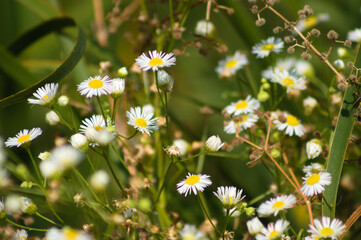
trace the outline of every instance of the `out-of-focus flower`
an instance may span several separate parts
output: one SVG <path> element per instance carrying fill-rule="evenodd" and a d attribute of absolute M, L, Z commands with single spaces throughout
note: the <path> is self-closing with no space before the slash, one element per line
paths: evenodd
<path fill-rule="evenodd" d="M 282 50 L 284 46 L 284 42 L 280 39 L 279 38 L 269 37 L 268 39 L 264 40 L 252 47 L 252 52 L 253 54 L 257 54 L 257 58 L 264 58 L 268 56 L 271 52 L 278 53 L 280 53 Z"/>

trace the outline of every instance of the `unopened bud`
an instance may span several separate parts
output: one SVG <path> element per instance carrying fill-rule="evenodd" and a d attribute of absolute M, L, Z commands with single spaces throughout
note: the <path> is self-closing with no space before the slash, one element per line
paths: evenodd
<path fill-rule="evenodd" d="M 126 67 L 121 67 L 123 68 L 118 69 L 117 73 L 120 78 L 123 78 L 127 76 L 128 75 L 128 71 L 127 71 Z"/>

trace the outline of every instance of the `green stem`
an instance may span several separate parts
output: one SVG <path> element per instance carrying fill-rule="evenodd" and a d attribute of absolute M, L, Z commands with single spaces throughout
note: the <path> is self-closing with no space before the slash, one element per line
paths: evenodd
<path fill-rule="evenodd" d="M 207 154 L 207 151 L 203 152 L 201 152 L 197 154 L 190 157 L 184 159 L 180 159 L 176 161 L 175 162 L 175 163 L 182 162 L 189 160 L 190 160 L 204 154 Z"/>
<path fill-rule="evenodd" d="M 123 138 L 124 139 L 129 140 L 135 136 L 137 136 L 135 135 L 139 132 L 136 130 L 131 136 L 127 137 L 123 136 L 119 134 L 117 134 L 117 137 Z"/>
<path fill-rule="evenodd" d="M 121 156 L 117 149 L 116 148 L 112 142 L 111 145 L 111 146 L 114 152 L 115 152 L 119 159 L 121 163 L 127 172 L 129 174 L 130 174 L 129 170 L 127 166 L 124 161 L 124 160 Z"/>
<path fill-rule="evenodd" d="M 127 194 L 124 187 L 123 187 L 118 178 L 116 175 L 116 174 L 111 164 L 110 160 L 106 155 L 103 149 L 103 154 L 102 154 L 104 158 L 105 159 L 108 166 L 115 181 L 119 188 L 125 197 L 126 195 L 127 197 Z"/>
<path fill-rule="evenodd" d="M 161 194 L 165 186 L 165 181 L 168 175 L 170 169 L 174 162 L 174 160 L 172 156 L 171 161 L 168 166 L 166 170 L 165 174 L 162 180 L 162 182 L 158 191 L 156 198 L 154 202 L 153 209 L 152 209 L 153 211 L 156 205 L 159 200 Z"/>
<path fill-rule="evenodd" d="M 205 205 L 201 196 L 200 197 L 200 193 L 198 193 L 197 197 L 199 201 L 201 208 L 204 214 L 211 224 L 213 228 L 218 235 L 222 235 L 221 234 L 216 227 L 212 221 L 212 220 L 207 210 L 206 209 Z"/>
<path fill-rule="evenodd" d="M 75 122 L 74 114 L 72 108 L 70 104 L 68 104 L 69 113 L 71 117 L 72 123 L 74 127 L 74 131 L 77 132 L 77 126 Z"/>
<path fill-rule="evenodd" d="M 89 155 L 87 153 L 86 158 L 87 156 L 87 160 L 92 170 L 92 172 L 95 172 L 95 168 L 91 160 Z"/>
<path fill-rule="evenodd" d="M 59 111 L 57 111 L 54 107 L 50 108 L 58 115 L 62 123 L 64 123 L 64 125 L 68 127 L 71 131 L 74 131 L 71 125 L 70 126 L 67 122 L 62 116 Z"/>
<path fill-rule="evenodd" d="M 108 122 L 103 109 L 101 104 L 99 96 L 96 96 L 97 101 L 99 105 L 99 107 L 101 111 L 102 115 L 104 119 L 105 125 L 108 126 Z"/>
<path fill-rule="evenodd" d="M 201 154 L 198 159 L 197 165 L 196 168 L 196 173 L 201 173 L 203 169 L 205 158 L 206 155 L 205 154 Z M 208 120 L 207 116 L 205 116 L 204 119 L 202 138 L 201 140 L 204 144 L 205 143 L 207 138 L 208 123 L 207 119 Z M 207 151 L 206 148 L 205 144 L 201 147 L 200 152 L 203 153 Z"/>
<path fill-rule="evenodd" d="M 33 156 L 29 147 L 27 147 L 26 150 L 28 154 L 31 159 L 32 163 L 37 175 L 40 185 L 43 185 L 43 180 L 41 176 L 40 172 L 38 168 L 34 158 L 33 157 Z"/>
<path fill-rule="evenodd" d="M 6 218 L 6 221 L 11 224 L 19 228 L 26 229 L 30 231 L 36 231 L 45 232 L 49 230 L 47 229 L 43 229 L 33 228 L 21 225 L 14 222 Z"/>
<path fill-rule="evenodd" d="M 64 222 L 56 212 L 52 205 L 51 204 L 51 203 L 48 198 L 46 193 L 45 189 L 43 189 L 46 201 L 51 211 L 58 220 L 63 224 L 64 224 Z"/>
<path fill-rule="evenodd" d="M 114 98 L 113 105 L 112 117 L 111 118 L 113 123 L 115 121 L 116 111 L 117 102 L 118 98 Z"/>
<path fill-rule="evenodd" d="M 41 218 L 55 225 L 62 227 L 63 225 L 56 223 L 53 221 L 40 214 L 39 212 L 36 212 L 36 215 Z"/>
<path fill-rule="evenodd" d="M 225 238 L 225 233 L 226 229 L 230 216 L 230 209 L 227 209 L 226 212 L 226 219 L 224 223 L 224 225 L 222 229 L 222 239 L 224 240 Z"/>

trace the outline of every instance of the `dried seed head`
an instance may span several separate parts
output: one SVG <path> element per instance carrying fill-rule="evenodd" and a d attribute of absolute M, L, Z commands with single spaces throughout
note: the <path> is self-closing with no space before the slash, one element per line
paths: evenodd
<path fill-rule="evenodd" d="M 309 5 L 305 5 L 303 9 L 305 15 L 310 16 L 308 15 L 313 15 L 313 11 L 311 7 Z"/>
<path fill-rule="evenodd" d="M 258 9 L 259 9 L 257 5 L 253 5 L 251 8 L 251 12 L 254 14 L 257 14 L 258 13 Z"/>
<path fill-rule="evenodd" d="M 304 14 L 300 15 L 299 14 L 299 19 L 306 19 L 308 17 Z"/>
<path fill-rule="evenodd" d="M 311 30 L 311 34 L 316 37 L 319 37 L 321 33 L 320 32 L 318 29 L 314 28 Z"/>
<path fill-rule="evenodd" d="M 284 39 L 285 42 L 288 43 L 292 43 L 294 41 L 294 37 L 289 35 L 290 36 L 285 36 Z"/>
<path fill-rule="evenodd" d="M 266 21 L 265 20 L 264 18 L 259 18 L 261 19 L 256 20 L 256 26 L 258 26 L 259 27 L 264 25 Z"/>
<path fill-rule="evenodd" d="M 354 67 L 354 63 L 350 61 L 350 62 L 347 63 L 347 67 L 349 68 L 353 68 Z"/>
<path fill-rule="evenodd" d="M 309 46 L 309 42 L 307 41 L 303 41 L 302 44 L 303 47 L 307 48 Z"/>
<path fill-rule="evenodd" d="M 347 40 L 344 42 L 344 46 L 349 47 L 351 47 L 352 43 L 348 40 Z"/>
<path fill-rule="evenodd" d="M 352 82 L 356 81 L 356 76 L 352 74 L 353 75 L 350 75 L 348 79 L 349 79 L 350 82 Z"/>
<path fill-rule="evenodd" d="M 274 34 L 278 34 L 279 32 L 279 27 L 278 26 L 274 28 L 273 31 Z"/>
<path fill-rule="evenodd" d="M 301 55 L 301 57 L 307 61 L 310 61 L 312 57 L 311 55 L 306 52 L 303 52 Z"/>
<path fill-rule="evenodd" d="M 336 31 L 332 30 L 330 30 L 327 34 L 327 38 L 334 40 L 336 40 L 339 36 L 339 35 Z"/>
<path fill-rule="evenodd" d="M 267 4 L 271 6 L 272 6 L 278 1 L 274 0 L 267 0 Z"/>
<path fill-rule="evenodd" d="M 291 54 L 295 52 L 295 48 L 292 46 L 290 46 L 287 50 L 288 53 Z"/>
<path fill-rule="evenodd" d="M 342 91 L 344 91 L 346 88 L 347 87 L 346 84 L 341 82 L 341 84 L 340 82 L 337 86 L 339 90 L 340 89 Z"/>
<path fill-rule="evenodd" d="M 297 15 L 298 13 L 298 16 L 304 15 L 304 11 L 301 9 L 302 10 L 298 10 Z"/>

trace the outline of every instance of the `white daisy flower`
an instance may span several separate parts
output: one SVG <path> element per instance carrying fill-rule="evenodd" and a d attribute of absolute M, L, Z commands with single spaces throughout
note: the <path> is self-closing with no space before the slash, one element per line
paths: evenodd
<path fill-rule="evenodd" d="M 185 196 L 192 193 L 192 192 L 196 195 L 197 195 L 197 191 L 199 191 L 203 192 L 205 187 L 209 186 L 212 183 L 209 175 L 195 174 L 188 173 L 187 177 L 183 180 L 177 184 L 177 191 L 181 194 L 185 194 Z"/>
<path fill-rule="evenodd" d="M 244 66 L 248 64 L 248 61 L 245 55 L 240 53 L 239 51 L 236 51 L 234 55 L 232 56 L 227 56 L 225 60 L 223 60 L 219 61 L 218 65 L 216 68 L 216 72 L 218 73 L 219 77 L 230 77 L 233 75 L 235 75 L 238 70 L 243 68 Z"/>
<path fill-rule="evenodd" d="M 82 231 L 77 230 L 67 226 L 66 226 L 62 229 L 61 233 L 62 237 L 58 239 L 64 239 L 81 240 L 92 240 L 91 236 L 86 233 Z"/>
<path fill-rule="evenodd" d="M 289 71 L 295 67 L 296 59 L 294 58 L 288 58 L 282 59 L 280 58 L 276 60 L 276 63 L 274 67 L 271 66 L 266 69 L 267 70 L 262 71 L 262 77 L 266 78 L 267 79 L 271 79 L 274 73 L 275 69 L 279 69 L 281 71 L 285 70 Z"/>
<path fill-rule="evenodd" d="M 53 161 L 59 164 L 57 165 L 60 166 L 61 170 L 65 170 L 74 167 L 79 164 L 82 160 L 83 155 L 80 151 L 73 147 L 69 145 L 63 145 L 59 147 L 58 147 L 51 151 L 51 155 L 49 159 L 45 161 Z"/>
<path fill-rule="evenodd" d="M 246 195 L 242 196 L 243 189 L 237 190 L 237 188 L 235 187 L 226 187 L 222 186 L 217 188 L 217 192 L 213 192 L 215 196 L 217 196 L 220 201 L 221 201 L 223 205 L 226 209 L 230 209 L 234 207 L 239 203 L 240 203 L 245 196 Z"/>
<path fill-rule="evenodd" d="M 237 116 L 241 114 L 245 114 L 252 113 L 260 107 L 260 102 L 257 100 L 251 97 L 249 94 L 245 100 L 242 99 L 235 103 L 232 103 L 224 109 L 230 114 L 235 114 L 233 115 Z"/>
<path fill-rule="evenodd" d="M 221 140 L 219 136 L 212 135 L 214 136 L 209 137 L 206 142 L 205 144 L 208 150 L 213 152 L 217 152 L 224 144 Z"/>
<path fill-rule="evenodd" d="M 201 20 L 197 22 L 195 30 L 195 34 L 206 37 L 211 36 L 212 36 L 215 30 L 215 27 L 213 23 L 209 21 L 205 20 Z"/>
<path fill-rule="evenodd" d="M 278 220 L 274 223 L 269 223 L 267 227 L 262 229 L 261 233 L 257 234 L 256 236 L 256 240 L 269 240 L 280 239 L 283 234 L 283 233 L 287 228 L 289 224 L 289 222 L 285 220 L 280 220 L 282 219 Z"/>
<path fill-rule="evenodd" d="M 253 54 L 257 54 L 257 58 L 262 58 L 266 57 L 272 52 L 278 53 L 281 52 L 284 46 L 284 42 L 280 39 L 279 38 L 269 37 L 268 39 L 264 40 L 252 47 L 252 52 Z"/>
<path fill-rule="evenodd" d="M 356 29 L 352 31 L 348 32 L 347 39 L 354 42 L 361 42 L 361 28 L 357 28 L 359 29 Z"/>
<path fill-rule="evenodd" d="M 321 13 L 321 14 L 310 16 L 305 19 L 301 19 L 296 26 L 297 29 L 301 32 L 302 32 L 307 29 L 313 28 L 314 27 L 318 24 L 322 22 L 328 21 L 329 19 L 329 15 L 326 13 Z"/>
<path fill-rule="evenodd" d="M 153 113 L 148 111 L 141 111 L 144 110 L 140 107 L 135 107 L 126 112 L 126 116 L 128 117 L 128 120 L 127 124 L 134 127 L 134 128 L 143 133 L 149 134 L 158 129 L 157 122 L 158 122 L 158 118 L 151 118 L 153 117 Z"/>
<path fill-rule="evenodd" d="M 318 163 L 313 163 L 309 165 L 303 167 L 303 172 L 307 174 L 308 173 L 317 173 L 326 171 L 323 165 L 322 165 Z"/>
<path fill-rule="evenodd" d="M 39 128 L 34 128 L 30 130 L 26 129 L 25 129 L 21 131 L 14 137 L 9 137 L 5 143 L 5 146 L 10 148 L 15 146 L 18 147 L 22 146 L 25 147 L 29 146 L 30 142 L 42 134 L 42 130 Z"/>
<path fill-rule="evenodd" d="M 294 90 L 302 90 L 306 89 L 306 82 L 305 77 L 301 76 L 294 71 L 291 71 L 275 69 L 275 70 L 270 81 L 278 83 L 283 86 L 287 88 L 287 93 L 289 93 Z"/>
<path fill-rule="evenodd" d="M 112 84 L 111 95 L 113 98 L 119 98 L 123 93 L 125 89 L 125 80 L 121 78 L 116 78 L 112 80 Z"/>
<path fill-rule="evenodd" d="M 16 232 L 15 237 L 15 239 L 20 240 L 26 240 L 28 236 L 28 234 L 26 230 L 22 229 L 20 230 L 19 228 Z"/>
<path fill-rule="evenodd" d="M 186 141 L 183 139 L 177 139 L 173 141 L 173 145 L 177 148 L 181 156 L 183 156 L 187 154 L 190 149 L 190 144 Z"/>
<path fill-rule="evenodd" d="M 322 145 L 320 140 L 318 139 L 312 139 L 306 143 L 306 151 L 308 159 L 313 159 L 317 157 L 321 154 L 322 150 Z"/>
<path fill-rule="evenodd" d="M 232 120 L 228 122 L 228 124 L 224 126 L 224 131 L 229 134 L 233 134 L 249 128 L 253 126 L 258 120 L 259 119 L 257 115 L 250 113 L 251 114 L 246 114 L 240 115 L 242 119 L 241 121 L 236 121 L 236 122 Z"/>
<path fill-rule="evenodd" d="M 327 172 L 320 172 L 316 173 L 307 173 L 305 177 L 301 178 L 305 181 L 302 184 L 301 190 L 303 194 L 309 197 L 317 195 L 321 193 L 325 190 L 325 186 L 331 184 L 331 174 Z"/>
<path fill-rule="evenodd" d="M 47 240 L 57 240 L 62 239 L 62 234 L 61 230 L 54 227 L 53 227 L 49 229 L 48 229 L 45 236 Z"/>
<path fill-rule="evenodd" d="M 289 208 L 292 208 L 293 206 L 296 202 L 296 197 L 293 195 L 280 195 L 275 198 L 272 198 L 261 204 L 257 210 L 259 216 L 264 217 L 268 216 L 272 214 L 275 216 L 281 211 L 285 210 Z"/>
<path fill-rule="evenodd" d="M 41 87 L 32 95 L 38 99 L 33 99 L 29 98 L 28 101 L 29 104 L 34 104 L 48 106 L 52 106 L 55 100 L 56 95 L 58 88 L 59 85 L 56 83 L 48 83 Z"/>
<path fill-rule="evenodd" d="M 293 136 L 294 132 L 297 136 L 301 137 L 304 134 L 305 130 L 304 126 L 301 123 L 296 117 L 287 113 L 284 113 L 283 115 L 285 119 L 285 122 L 281 122 L 280 120 L 276 119 L 274 122 L 278 130 L 284 131 L 285 129 L 285 133 L 290 136 Z"/>
<path fill-rule="evenodd" d="M 115 127 L 109 118 L 108 120 L 107 118 L 107 125 L 102 115 L 94 115 L 89 118 L 87 118 L 82 121 L 82 125 L 80 127 L 79 131 L 84 134 L 90 143 L 91 146 L 98 146 L 97 140 L 101 131 L 106 131 L 107 126 L 110 128 L 115 129 Z M 114 130 L 113 135 L 117 134 Z"/>
<path fill-rule="evenodd" d="M 318 105 L 318 103 L 316 99 L 312 97 L 309 96 L 303 100 L 303 106 L 305 110 L 305 114 L 308 115 L 310 115 L 313 111 Z"/>
<path fill-rule="evenodd" d="M 194 240 L 198 240 L 205 239 L 206 236 L 196 228 L 196 226 L 188 224 L 185 224 L 183 228 L 179 231 L 180 239 L 186 240 L 190 240 L 190 239 Z"/>
<path fill-rule="evenodd" d="M 262 223 L 259 219 L 258 217 L 254 217 L 254 218 L 248 221 L 247 222 L 247 228 L 249 233 L 254 236 L 260 233 L 264 228 L 263 224 Z"/>
<path fill-rule="evenodd" d="M 324 239 L 329 238 L 333 240 L 337 240 L 340 235 L 347 229 L 340 219 L 334 219 L 332 220 L 328 217 L 324 216 L 321 221 L 317 219 L 315 220 L 314 221 L 314 226 L 310 225 L 309 224 L 310 230 L 309 228 L 308 232 L 319 237 L 320 238 Z"/>
<path fill-rule="evenodd" d="M 144 53 L 135 60 L 136 64 L 144 71 L 148 71 L 148 70 L 152 69 L 152 71 L 158 71 L 159 68 L 168 67 L 175 65 L 176 59 L 173 53 L 168 53 L 168 54 L 161 52 L 158 53 L 155 49 L 154 51 L 148 51 L 149 57 Z"/>
<path fill-rule="evenodd" d="M 110 94 L 112 91 L 113 86 L 112 81 L 108 76 L 100 77 L 102 76 L 98 76 L 94 77 L 90 77 L 86 80 L 78 84 L 78 89 L 77 89 L 80 93 L 82 95 L 86 95 L 87 98 L 90 98 L 94 96 L 100 96 Z"/>
<path fill-rule="evenodd" d="M 306 240 L 320 240 L 320 238 L 319 237 L 315 235 L 310 235 L 312 236 L 307 236 L 303 239 Z"/>

